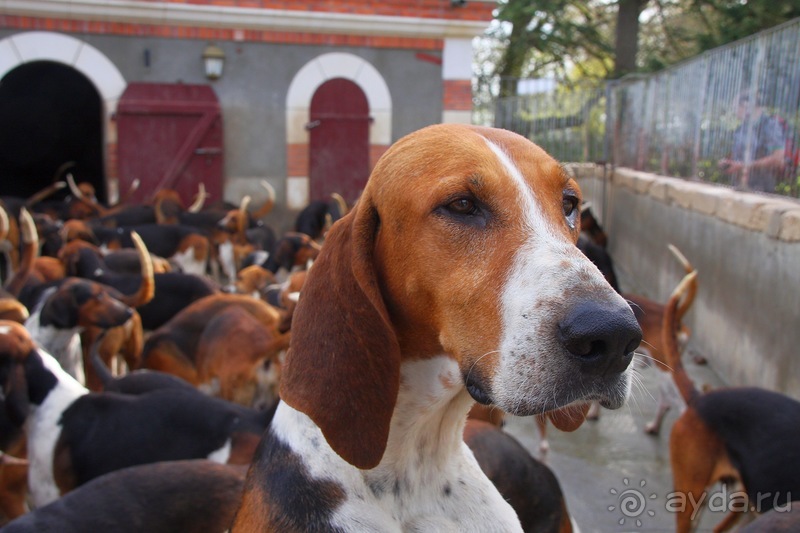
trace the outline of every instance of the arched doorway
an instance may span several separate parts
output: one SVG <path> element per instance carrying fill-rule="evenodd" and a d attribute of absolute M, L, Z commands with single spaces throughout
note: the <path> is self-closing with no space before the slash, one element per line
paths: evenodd
<path fill-rule="evenodd" d="M 79 71 L 65 64 L 52 61 L 32 61 L 20 65 L 6 73 L 0 81 L 0 131 L 0 194 L 27 197 L 58 179 L 63 179 L 65 172 L 71 172 L 77 182 L 90 182 L 95 188 L 99 199 L 105 202 L 107 195 L 103 158 L 104 149 L 103 132 L 104 113 L 101 97 L 91 81 Z"/>
<path fill-rule="evenodd" d="M 344 78 L 334 78 L 323 83 L 313 95 L 310 107 L 310 121 L 307 126 L 310 131 L 309 154 L 310 199 L 327 201 L 332 193 L 340 193 L 349 204 L 355 201 L 366 183 L 370 171 L 369 152 L 369 129 L 370 123 L 369 106 L 365 93 L 356 83 Z"/>
<path fill-rule="evenodd" d="M 289 209 L 299 210 L 306 206 L 310 199 L 310 167 L 311 161 L 310 138 L 313 131 L 311 117 L 311 101 L 320 87 L 328 81 L 343 78 L 358 86 L 366 97 L 370 118 L 368 138 L 369 168 L 373 167 L 378 158 L 388 149 L 392 138 L 392 100 L 386 83 L 379 71 L 367 61 L 353 54 L 337 52 L 330 52 L 316 57 L 304 65 L 294 77 L 287 92 L 286 109 L 287 177 L 286 204 Z"/>

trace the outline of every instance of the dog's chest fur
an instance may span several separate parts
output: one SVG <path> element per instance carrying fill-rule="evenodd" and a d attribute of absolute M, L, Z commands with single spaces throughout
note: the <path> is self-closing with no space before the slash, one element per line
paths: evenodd
<path fill-rule="evenodd" d="M 56 386 L 49 391 L 41 405 L 32 405 L 28 420 L 29 464 L 30 462 L 28 477 L 32 503 L 37 507 L 45 505 L 59 498 L 60 494 L 54 478 L 53 465 L 55 445 L 61 432 L 61 417 L 65 409 L 81 396 L 89 392 L 65 373 L 56 360 L 48 354 L 41 354 L 43 364 L 46 370 L 59 377 Z"/>
<path fill-rule="evenodd" d="M 457 365 L 452 359 L 442 356 L 432 359 L 403 363 L 399 396 L 392 420 L 387 448 L 381 463 L 372 470 L 360 470 L 344 461 L 328 446 L 322 433 L 307 416 L 284 404 L 280 406 L 272 423 L 276 437 L 298 454 L 311 479 L 337 482 L 345 493 L 344 501 L 331 511 L 330 524 L 344 531 L 368 531 L 507 532 L 521 530 L 515 513 L 483 473 L 462 438 L 465 420 L 472 401 L 464 389 Z"/>

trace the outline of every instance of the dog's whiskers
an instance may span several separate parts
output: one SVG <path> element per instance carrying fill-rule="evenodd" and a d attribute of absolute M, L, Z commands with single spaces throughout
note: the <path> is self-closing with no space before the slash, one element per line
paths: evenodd
<path fill-rule="evenodd" d="M 500 353 L 499 350 L 492 350 L 488 352 L 487 352 L 479 357 L 474 361 L 470 367 L 470 368 L 467 373 L 466 378 L 470 377 L 472 371 L 478 363 L 479 362 L 484 358 L 490 355 Z"/>
<path fill-rule="evenodd" d="M 520 408 L 520 404 L 521 405 L 523 400 L 522 397 L 518 397 L 516 403 L 514 407 L 514 412 L 519 412 Z M 523 382 L 520 387 L 520 389 L 525 389 L 527 386 L 528 382 L 531 378 L 531 376 L 526 376 L 525 380 Z"/>
<path fill-rule="evenodd" d="M 634 357 L 637 359 L 644 359 L 651 363 L 655 363 L 660 368 L 670 371 L 673 369 L 666 363 L 648 354 L 641 352 L 634 352 Z"/>
<path fill-rule="evenodd" d="M 657 400 L 655 398 L 646 386 L 641 375 L 637 372 L 632 373 L 632 378 L 631 382 L 633 386 L 635 386 L 637 390 L 650 397 L 653 401 Z M 641 412 L 641 408 L 638 402 L 638 397 L 635 395 L 631 395 L 631 397 Z"/>
<path fill-rule="evenodd" d="M 645 345 L 645 347 L 647 347 L 653 349 L 655 348 L 653 344 L 643 339 L 642 340 L 640 344 Z"/>
<path fill-rule="evenodd" d="M 633 309 L 634 307 L 639 309 L 641 311 L 646 314 L 644 310 L 640 305 L 633 301 L 629 299 L 625 299 L 626 303 Z"/>

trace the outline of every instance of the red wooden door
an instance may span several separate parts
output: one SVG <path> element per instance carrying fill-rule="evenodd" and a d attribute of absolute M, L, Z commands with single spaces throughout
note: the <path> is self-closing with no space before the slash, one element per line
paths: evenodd
<path fill-rule="evenodd" d="M 356 200 L 366 183 L 369 173 L 369 108 L 366 96 L 360 87 L 352 81 L 341 78 L 334 78 L 322 84 L 317 90 L 312 98 L 310 109 L 310 138 L 309 153 L 310 195 L 312 200 L 328 200 L 331 193 L 339 193 L 350 203 Z"/>
<path fill-rule="evenodd" d="M 194 200 L 199 184 L 203 183 L 209 195 L 207 203 L 221 199 L 223 176 L 223 132 L 219 102 L 212 88 L 207 85 L 131 83 L 125 90 L 118 105 L 117 116 L 118 144 L 118 164 L 121 196 L 126 193 L 134 179 L 140 179 L 142 184 L 132 199 L 143 202 L 149 201 L 155 192 L 164 188 L 176 189 L 187 206 Z"/>

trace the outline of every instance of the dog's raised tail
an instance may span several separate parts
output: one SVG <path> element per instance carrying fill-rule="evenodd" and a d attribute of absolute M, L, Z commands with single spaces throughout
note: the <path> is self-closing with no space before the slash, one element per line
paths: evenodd
<path fill-rule="evenodd" d="M 146 246 L 140 236 L 134 230 L 131 234 L 131 238 L 139 255 L 142 279 L 138 291 L 134 294 L 130 295 L 126 295 L 122 301 L 127 305 L 134 308 L 142 306 L 149 302 L 155 296 L 155 290 L 154 269 L 151 257 Z"/>
<path fill-rule="evenodd" d="M 274 187 L 266 180 L 261 180 L 260 184 L 267 192 L 267 197 L 263 204 L 256 212 L 252 213 L 251 218 L 254 220 L 259 220 L 271 212 L 275 204 L 276 194 Z"/>
<path fill-rule="evenodd" d="M 35 223 L 30 213 L 26 208 L 21 208 L 19 218 L 19 227 L 21 236 L 22 250 L 22 256 L 18 270 L 14 273 L 5 285 L 7 292 L 16 297 L 18 296 L 31 273 L 33 269 L 35 260 L 39 255 L 39 242 L 37 230 Z"/>
<path fill-rule="evenodd" d="M 687 296 L 682 301 L 677 312 L 679 316 L 678 319 L 679 323 L 692 304 L 696 296 L 697 290 L 697 282 L 695 281 L 689 285 Z M 696 271 L 693 266 L 679 249 L 672 244 L 668 244 L 668 248 L 672 254 L 676 257 L 683 267 L 686 274 L 689 274 Z"/>
<path fill-rule="evenodd" d="M 666 305 L 664 316 L 664 324 L 662 330 L 662 342 L 666 355 L 667 363 L 670 367 L 673 379 L 684 401 L 690 403 L 699 393 L 683 367 L 677 338 L 682 318 L 688 309 L 688 305 L 684 305 L 686 301 L 691 302 L 697 289 L 697 272 L 693 270 L 687 273 L 672 293 Z M 680 303 L 683 298 L 684 304 Z"/>
<path fill-rule="evenodd" d="M 198 186 L 198 192 L 193 203 L 189 206 L 190 207 L 186 210 L 192 213 L 197 213 L 201 211 L 206 200 L 208 195 L 204 185 L 201 181 Z"/>

